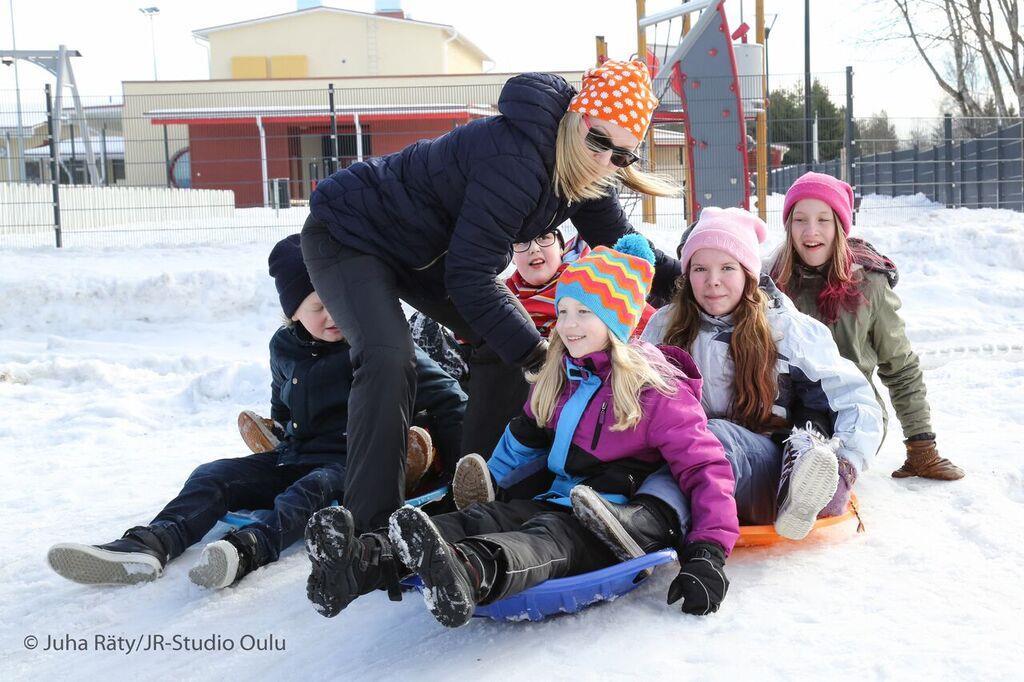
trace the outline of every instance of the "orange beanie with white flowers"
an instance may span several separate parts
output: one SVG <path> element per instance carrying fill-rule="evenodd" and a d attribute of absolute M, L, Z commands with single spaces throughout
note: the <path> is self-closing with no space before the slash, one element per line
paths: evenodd
<path fill-rule="evenodd" d="M 583 77 L 580 92 L 570 101 L 569 110 L 601 120 L 614 123 L 636 135 L 640 139 L 644 139 L 658 101 L 653 96 L 649 69 L 644 62 L 637 60 L 627 62 L 608 60 L 599 66 L 586 71 Z"/>

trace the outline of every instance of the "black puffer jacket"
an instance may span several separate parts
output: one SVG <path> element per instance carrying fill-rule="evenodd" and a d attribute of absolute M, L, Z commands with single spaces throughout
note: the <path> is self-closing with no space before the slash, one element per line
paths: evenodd
<path fill-rule="evenodd" d="M 349 395 L 353 378 L 349 344 L 344 341 L 329 343 L 316 340 L 297 322 L 293 327 L 282 327 L 270 340 L 270 357 L 272 376 L 271 417 L 285 428 L 285 435 L 277 449 L 280 464 L 309 464 L 344 462 L 347 451 L 347 423 Z M 463 417 L 467 399 L 457 382 L 416 346 L 415 353 L 417 379 L 415 413 L 426 412 L 426 425 L 442 458 L 453 462 L 459 455 Z"/>
<path fill-rule="evenodd" d="M 531 73 L 513 77 L 503 87 L 498 106 L 501 115 L 473 121 L 436 139 L 420 141 L 395 154 L 354 164 L 319 183 L 310 200 L 311 215 L 325 223 L 339 243 L 387 261 L 414 292 L 439 299 L 449 296 L 462 316 L 507 363 L 523 359 L 541 340 L 535 326 L 504 298 L 495 281 L 511 260 L 511 243 L 527 241 L 570 219 L 588 245 L 612 245 L 621 235 L 633 231 L 615 195 L 571 205 L 554 195 L 552 181 L 558 125 L 576 91 L 562 78 L 553 74 Z M 678 262 L 656 250 L 655 290 L 669 291 L 680 271 Z"/>

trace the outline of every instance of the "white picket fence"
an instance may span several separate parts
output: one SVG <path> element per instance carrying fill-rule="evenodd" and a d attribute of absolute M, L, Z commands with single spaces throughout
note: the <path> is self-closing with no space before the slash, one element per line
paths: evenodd
<path fill-rule="evenodd" d="M 141 230 L 153 229 L 161 224 L 234 217 L 234 193 L 229 190 L 202 190 L 153 187 L 98 187 L 61 185 L 60 190 L 60 211 L 62 232 L 86 232 L 112 229 L 127 230 L 136 227 Z M 49 184 L 0 183 L 0 243 L 54 233 L 53 189 Z"/>

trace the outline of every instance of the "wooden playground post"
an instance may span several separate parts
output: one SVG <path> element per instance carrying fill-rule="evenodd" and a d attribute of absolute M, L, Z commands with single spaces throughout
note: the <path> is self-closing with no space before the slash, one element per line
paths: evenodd
<path fill-rule="evenodd" d="M 682 156 L 682 176 L 686 182 L 686 186 L 684 190 L 684 200 L 685 222 L 690 223 L 695 222 L 694 209 L 692 202 L 693 195 L 690 190 L 691 182 L 689 160 L 689 154 L 685 153 Z M 691 29 L 691 14 L 686 14 L 683 19 L 681 38 L 687 35 Z M 683 140 L 685 145 L 689 145 L 689 139 L 688 138 Z"/>
<path fill-rule="evenodd" d="M 646 10 L 646 0 L 636 0 L 637 28 L 638 47 L 637 51 L 639 59 L 647 64 L 647 52 L 646 29 L 639 24 L 640 20 L 644 18 Z M 656 204 L 655 197 L 644 194 L 642 198 L 642 206 L 643 222 L 652 224 L 656 224 Z M 647 133 L 647 143 L 649 152 L 648 161 L 648 171 L 654 172 L 656 168 L 655 155 L 655 146 L 654 123 L 653 117 Z"/>
<path fill-rule="evenodd" d="M 755 6 L 756 16 L 756 42 L 763 48 L 761 80 L 762 105 L 756 116 L 756 155 L 757 193 L 758 215 L 764 221 L 767 217 L 767 188 L 769 179 L 767 137 L 767 109 L 768 103 L 767 80 L 765 76 L 765 66 L 767 62 L 765 30 L 764 0 L 756 0 Z"/>
<path fill-rule="evenodd" d="M 608 52 L 607 43 L 604 36 L 596 36 L 596 60 L 595 65 L 598 66 L 608 59 Z"/>

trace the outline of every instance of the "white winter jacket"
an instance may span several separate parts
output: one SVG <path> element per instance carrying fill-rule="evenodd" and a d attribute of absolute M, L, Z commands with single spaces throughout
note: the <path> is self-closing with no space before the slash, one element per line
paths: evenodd
<path fill-rule="evenodd" d="M 779 391 L 771 413 L 788 422 L 795 403 L 830 416 L 834 435 L 841 443 L 839 454 L 847 458 L 859 472 L 865 470 L 880 446 L 883 435 L 882 415 L 871 386 L 853 363 L 841 357 L 829 330 L 821 323 L 798 311 L 788 297 L 781 293 L 770 278 L 762 275 L 759 287 L 769 296 L 768 319 L 778 351 L 777 371 Z M 734 326 L 730 316 L 714 317 L 702 312 L 700 329 L 690 351 L 704 379 L 701 401 L 709 419 L 728 418 L 734 390 L 733 379 L 734 366 L 728 349 Z M 650 320 L 641 338 L 652 343 L 662 343 L 675 304 L 671 304 L 660 309 Z"/>

